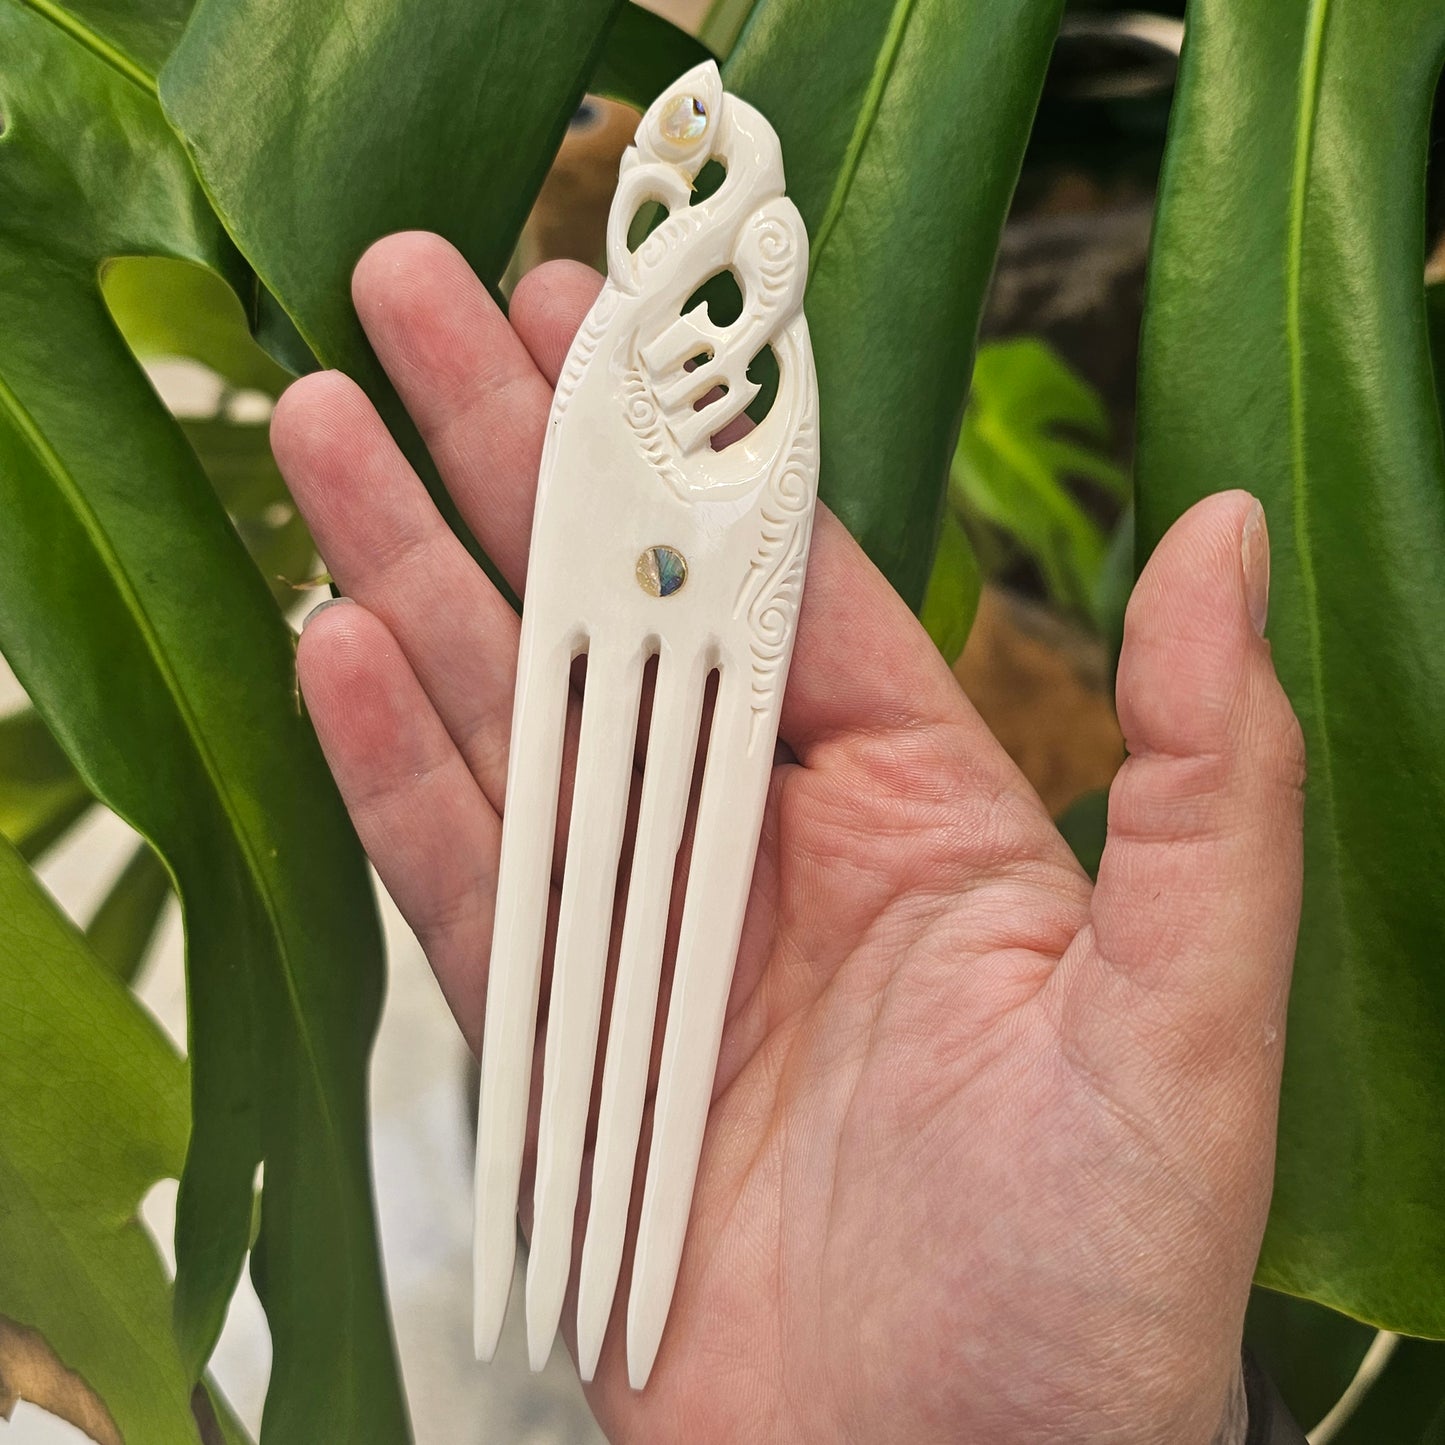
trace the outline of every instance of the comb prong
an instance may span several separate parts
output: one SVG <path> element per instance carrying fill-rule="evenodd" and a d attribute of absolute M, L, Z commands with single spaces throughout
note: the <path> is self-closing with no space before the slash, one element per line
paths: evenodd
<path fill-rule="evenodd" d="M 583 1380 L 592 1380 L 607 1328 L 620 1269 L 643 1115 L 653 1030 L 676 861 L 682 840 L 701 719 L 708 661 L 701 655 L 682 659 L 664 652 L 659 662 L 603 1076 L 588 1223 L 580 1269 L 578 1307 L 578 1365 Z"/>
<path fill-rule="evenodd" d="M 547 916 L 573 648 L 561 640 L 548 647 L 539 646 L 525 623 L 514 709 L 481 1063 L 475 1186 L 474 1247 L 474 1343 L 477 1359 L 492 1359 L 505 1316 L 515 1263 L 517 1204 L 525 1138 L 538 998 Z"/>
<path fill-rule="evenodd" d="M 649 1378 L 664 1330 L 679 1269 L 715 1074 L 728 997 L 744 920 L 773 760 L 773 729 L 754 727 L 746 675 L 725 666 L 721 673 L 700 798 L 654 1114 L 653 1134 L 628 1309 L 627 1354 L 631 1387 L 641 1390 Z"/>
<path fill-rule="evenodd" d="M 615 894 L 630 791 L 645 655 L 639 645 L 631 656 L 594 645 L 589 655 L 554 959 L 544 1060 L 532 1237 L 527 1269 L 527 1319 L 530 1363 L 534 1371 L 544 1368 L 561 1317 L 572 1256 L 573 1230 L 595 1061 Z"/>

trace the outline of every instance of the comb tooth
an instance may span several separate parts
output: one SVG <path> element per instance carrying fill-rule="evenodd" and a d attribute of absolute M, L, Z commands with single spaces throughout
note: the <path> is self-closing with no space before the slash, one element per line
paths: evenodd
<path fill-rule="evenodd" d="M 588 657 L 576 775 L 558 924 L 544 1060 L 533 1230 L 527 1271 L 527 1318 L 530 1361 L 534 1371 L 544 1367 L 560 1320 L 572 1256 L 573 1229 L 592 1083 L 616 886 L 632 777 L 644 658 L 640 647 L 630 656 L 594 647 Z"/>
<path fill-rule="evenodd" d="M 515 1261 L 517 1203 L 525 1137 L 539 987 L 547 917 L 558 798 L 569 694 L 570 639 L 548 649 L 539 648 L 524 620 L 514 711 L 481 1063 L 475 1191 L 474 1246 L 474 1344 L 478 1359 L 492 1359 L 505 1316 Z"/>
<path fill-rule="evenodd" d="M 643 1113 L 656 1007 L 676 860 L 683 833 L 700 726 L 707 662 L 702 655 L 683 660 L 664 652 L 659 663 L 603 1077 L 586 1238 L 580 1269 L 578 1312 L 578 1361 L 583 1380 L 591 1380 L 604 1339 L 620 1270 Z"/>
<path fill-rule="evenodd" d="M 663 1051 L 646 1184 L 628 1310 L 628 1364 L 632 1387 L 641 1390 L 649 1377 L 663 1333 L 680 1264 L 729 993 L 748 897 L 771 771 L 775 728 L 753 728 L 746 676 L 725 666 L 722 670 L 704 774 Z"/>

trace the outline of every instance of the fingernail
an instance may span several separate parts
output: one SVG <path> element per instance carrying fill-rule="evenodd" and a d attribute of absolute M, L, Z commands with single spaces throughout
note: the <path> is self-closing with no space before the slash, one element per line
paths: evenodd
<path fill-rule="evenodd" d="M 1268 615 L 1270 576 L 1270 552 L 1267 526 L 1263 506 L 1256 500 L 1243 526 L 1241 544 L 1245 597 L 1252 624 L 1259 635 L 1264 636 Z"/>
<path fill-rule="evenodd" d="M 327 609 L 342 604 L 349 604 L 351 599 L 344 596 L 328 598 L 309 611 L 302 622 L 302 632 L 307 628 L 318 615 Z"/>

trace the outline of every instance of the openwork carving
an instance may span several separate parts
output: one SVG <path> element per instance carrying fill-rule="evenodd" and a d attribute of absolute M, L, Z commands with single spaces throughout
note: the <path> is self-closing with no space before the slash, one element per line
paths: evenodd
<path fill-rule="evenodd" d="M 748 106 L 723 92 L 714 73 L 695 73 L 678 84 L 698 87 L 690 100 L 669 92 L 642 120 L 635 145 L 624 158 L 609 225 L 609 289 L 617 293 L 601 325 L 615 333 L 612 367 L 625 418 L 642 457 L 672 494 L 687 502 L 752 500 L 755 543 L 737 590 L 732 616 L 747 628 L 751 661 L 751 751 L 767 729 L 788 657 L 806 561 L 817 467 L 816 388 L 801 307 L 807 272 L 807 236 L 795 207 L 784 195 L 780 152 L 773 130 Z M 779 393 L 752 446 L 713 450 L 711 438 L 743 414 L 759 390 L 747 373 L 756 355 L 770 345 L 779 363 Z M 743 295 L 742 313 L 728 326 L 716 323 L 705 302 L 683 309 L 696 289 L 725 268 L 737 276 Z M 635 252 L 627 248 L 627 233 L 640 208 L 652 202 L 668 211 Z M 715 193 L 693 205 L 691 192 L 699 171 L 713 158 L 727 169 Z M 588 333 L 573 352 L 585 367 L 599 343 Z"/>
<path fill-rule="evenodd" d="M 746 495 L 766 483 L 766 469 L 739 456 L 722 460 L 712 449 L 711 438 L 742 415 L 760 390 L 747 373 L 756 355 L 779 338 L 800 311 L 806 276 L 806 234 L 796 209 L 784 195 L 781 160 L 775 135 L 754 110 L 724 92 L 711 76 L 693 72 L 701 115 L 695 133 L 680 139 L 666 130 L 668 96 L 643 118 L 635 145 L 625 156 L 609 222 L 609 282 L 620 294 L 614 364 L 641 450 L 669 486 L 682 497 L 715 499 Z M 727 269 L 737 277 L 743 296 L 742 314 L 728 326 L 717 323 L 704 302 L 682 309 L 706 280 Z M 634 253 L 627 248 L 627 233 L 638 210 L 652 202 L 667 207 L 667 213 Z M 711 158 L 725 166 L 725 175 L 714 193 L 693 205 L 691 192 L 698 174 Z M 802 395 L 779 395 L 779 405 L 795 412 Z M 794 390 L 811 387 L 811 373 L 798 369 Z"/>
<path fill-rule="evenodd" d="M 802 303 L 807 276 L 807 236 L 797 210 L 786 196 L 778 138 L 757 111 L 723 91 L 715 67 L 705 65 L 679 80 L 644 116 L 622 164 L 607 234 L 609 276 L 567 356 L 557 387 L 539 496 L 557 487 L 555 444 L 571 411 L 573 432 L 605 448 L 606 467 L 628 469 L 617 454 L 630 448 L 638 463 L 635 483 L 590 473 L 591 457 L 574 441 L 563 491 L 581 504 L 590 474 L 587 510 L 625 507 L 626 489 L 647 477 L 696 515 L 674 535 L 652 521 L 627 555 L 666 543 L 693 557 L 698 537 L 727 533 L 727 548 L 700 548 L 711 560 L 691 571 L 690 594 L 719 582 L 717 627 L 729 622 L 726 652 L 750 668 L 751 747 L 766 734 L 784 678 L 806 561 L 818 462 L 817 388 Z M 778 362 L 779 384 L 770 412 L 744 438 L 715 450 L 713 437 L 737 423 L 760 389 L 747 371 L 769 346 Z M 708 279 L 726 270 L 736 276 L 742 296 L 741 314 L 724 325 L 692 297 Z M 639 210 L 655 205 L 664 213 L 634 251 L 627 238 Z M 710 160 L 725 168 L 713 193 L 695 201 L 694 183 Z"/>

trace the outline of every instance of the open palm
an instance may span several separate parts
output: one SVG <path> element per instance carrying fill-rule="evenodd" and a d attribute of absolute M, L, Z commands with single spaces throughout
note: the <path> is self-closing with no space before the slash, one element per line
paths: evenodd
<path fill-rule="evenodd" d="M 1096 888 L 1079 868 L 1032 791 L 969 705 L 919 626 L 836 520 L 820 509 L 776 767 L 676 1298 L 652 1379 L 641 1394 L 627 1386 L 619 1302 L 589 1395 L 607 1431 L 629 1441 L 1211 1441 L 1235 1386 L 1243 1309 L 1268 1203 L 1286 992 L 1299 903 L 1301 740 L 1261 636 L 1265 535 L 1252 499 L 1231 492 L 1201 502 L 1164 539 L 1132 599 L 1117 691 L 1131 756 L 1110 794 L 1110 838 Z M 272 429 L 278 459 L 348 605 L 328 608 L 305 631 L 298 662 L 305 698 L 365 846 L 424 946 L 471 1046 L 480 1042 L 518 634 L 513 611 L 453 537 L 358 387 L 326 372 L 299 381 L 280 402 Z M 408 233 L 377 243 L 359 264 L 353 289 L 363 323 L 471 528 L 512 585 L 523 590 L 533 491 L 552 383 L 601 278 L 560 262 L 523 280 L 507 321 L 455 251 L 436 237 Z"/>

